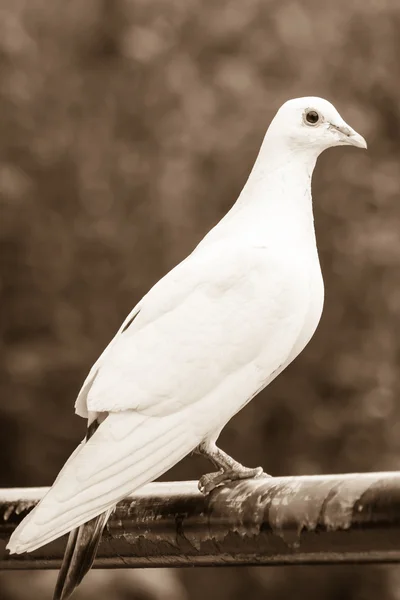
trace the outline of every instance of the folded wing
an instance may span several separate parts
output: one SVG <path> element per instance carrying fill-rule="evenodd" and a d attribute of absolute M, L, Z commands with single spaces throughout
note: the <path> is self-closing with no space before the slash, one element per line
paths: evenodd
<path fill-rule="evenodd" d="M 198 442 L 193 435 L 185 415 L 177 414 L 162 418 L 142 416 L 134 411 L 109 415 L 88 442 L 77 449 L 59 474 L 55 482 L 41 502 L 24 520 L 11 537 L 7 547 L 12 552 L 32 551 L 69 531 L 111 507 L 135 489 L 153 480 L 171 467 L 193 449 Z"/>

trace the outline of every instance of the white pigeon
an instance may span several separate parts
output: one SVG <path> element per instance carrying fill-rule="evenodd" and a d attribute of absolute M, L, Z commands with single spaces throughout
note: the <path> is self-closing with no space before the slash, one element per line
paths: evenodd
<path fill-rule="evenodd" d="M 195 449 L 208 457 L 219 470 L 200 479 L 199 487 L 206 493 L 224 481 L 260 476 L 262 468 L 247 469 L 217 448 L 216 441 L 225 424 L 280 373 L 304 348 L 314 333 L 322 313 L 324 290 L 314 231 L 311 195 L 311 179 L 317 156 L 331 146 L 348 145 L 366 148 L 366 141 L 348 125 L 328 101 L 315 97 L 289 100 L 279 109 L 266 134 L 252 172 L 238 200 L 228 213 L 205 237 L 190 255 L 159 281 L 135 307 L 89 373 L 76 401 L 76 413 L 88 419 L 88 435 L 70 457 L 47 494 L 15 530 L 7 546 L 12 553 L 32 551 L 94 518 L 94 530 L 88 533 L 83 527 L 72 532 L 63 567 L 64 573 L 55 598 L 66 598 L 92 564 L 104 524 L 116 503 L 141 486 L 157 478 Z M 88 563 L 78 574 L 67 574 L 74 560 Z M 82 548 L 88 552 L 82 559 Z"/>

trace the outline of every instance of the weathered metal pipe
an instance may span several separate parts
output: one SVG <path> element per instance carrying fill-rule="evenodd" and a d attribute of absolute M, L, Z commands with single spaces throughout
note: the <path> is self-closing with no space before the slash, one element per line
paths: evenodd
<path fill-rule="evenodd" d="M 197 482 L 153 483 L 119 503 L 106 528 L 95 564 L 99 568 L 261 565 L 369 562 L 400 562 L 400 471 L 379 473 L 271 478 L 244 481 L 217 489 L 206 498 L 197 491 Z M 0 569 L 38 569 L 59 568 L 65 544 L 65 537 L 29 554 L 11 555 L 4 548 L 12 531 L 47 490 L 43 488 L 0 490 Z"/>

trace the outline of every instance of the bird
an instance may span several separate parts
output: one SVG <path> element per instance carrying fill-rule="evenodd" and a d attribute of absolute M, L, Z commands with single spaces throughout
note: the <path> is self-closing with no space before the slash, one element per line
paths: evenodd
<path fill-rule="evenodd" d="M 88 421 L 86 436 L 63 466 L 52 486 L 35 508 L 27 515 L 12 534 L 7 547 L 11 553 L 30 552 L 69 532 L 69 537 L 53 600 L 67 600 L 92 566 L 105 525 L 116 504 L 142 486 L 156 479 L 189 454 L 197 452 L 209 459 L 217 470 L 200 477 L 199 488 L 205 495 L 228 482 L 267 475 L 261 467 L 251 468 L 243 466 L 217 446 L 217 438 L 227 422 L 274 379 L 301 353 L 312 337 L 319 323 L 324 304 L 324 287 L 317 247 L 312 204 L 311 179 L 318 156 L 329 147 L 344 145 L 367 148 L 366 140 L 347 124 L 329 101 L 315 96 L 290 99 L 282 105 L 270 123 L 249 176 L 237 200 L 223 218 L 211 229 L 186 258 L 160 279 L 136 305 L 91 369 L 77 397 L 74 412 Z"/>

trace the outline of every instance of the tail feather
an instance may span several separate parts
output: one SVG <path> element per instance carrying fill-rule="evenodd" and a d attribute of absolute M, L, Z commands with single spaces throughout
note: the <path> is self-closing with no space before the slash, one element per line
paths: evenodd
<path fill-rule="evenodd" d="M 69 536 L 66 549 L 54 592 L 53 600 L 67 600 L 78 586 L 91 568 L 97 553 L 103 531 L 112 509 L 110 509 L 72 531 Z"/>
<path fill-rule="evenodd" d="M 74 555 L 76 550 L 76 546 L 80 528 L 76 528 L 70 532 L 68 539 L 67 544 L 62 563 L 58 576 L 56 586 L 54 592 L 53 600 L 62 600 L 72 593 L 76 586 L 76 585 L 71 586 L 68 575 L 71 567 L 71 565 L 74 561 Z"/>
<path fill-rule="evenodd" d="M 54 591 L 53 600 L 67 600 L 72 594 L 75 589 L 81 582 L 92 566 L 96 555 L 103 531 L 109 516 L 112 509 L 110 509 L 80 526 L 70 532 L 61 567 L 58 576 L 56 586 Z M 99 417 L 88 424 L 86 441 L 90 439 L 99 426 L 101 421 Z"/>

